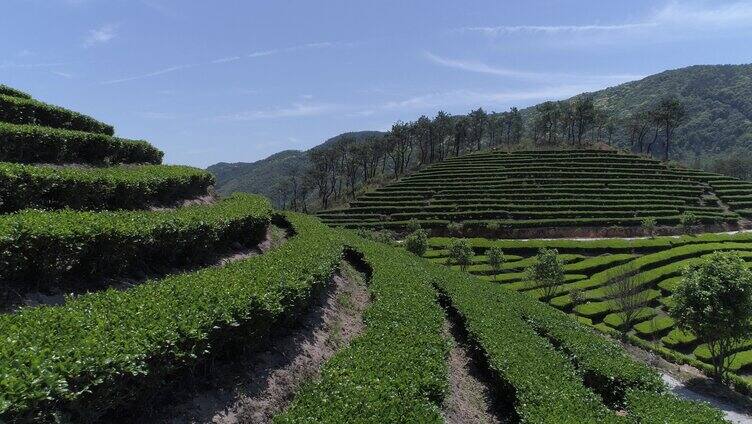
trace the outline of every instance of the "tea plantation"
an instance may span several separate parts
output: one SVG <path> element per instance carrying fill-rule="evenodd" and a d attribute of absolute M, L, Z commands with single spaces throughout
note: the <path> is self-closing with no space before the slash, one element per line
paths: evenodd
<path fill-rule="evenodd" d="M 675 362 L 692 364 L 702 369 L 711 370 L 711 355 L 706 345 L 701 343 L 692 335 L 677 329 L 673 320 L 666 314 L 672 303 L 672 295 L 680 283 L 682 271 L 691 264 L 698 263 L 716 251 L 737 251 L 752 268 L 752 233 L 712 234 L 637 239 L 569 240 L 533 240 L 529 241 L 472 239 L 467 240 L 475 253 L 467 271 L 483 280 L 527 295 L 531 298 L 540 300 L 575 317 L 581 322 L 609 334 L 626 331 L 632 342 L 654 351 Z M 565 283 L 548 292 L 530 281 L 525 271 L 540 248 L 556 248 L 564 265 Z M 613 291 L 608 289 L 621 277 L 628 275 L 633 279 L 630 287 L 637 290 L 643 304 L 630 326 L 626 328 L 620 302 L 613 301 Z M 737 374 L 733 379 L 738 390 L 749 393 L 752 381 L 747 376 L 752 367 L 752 340 L 738 344 L 733 350 L 737 353 L 730 367 Z M 432 262 L 450 264 L 447 249 L 453 239 L 445 238 L 429 239 L 430 250 L 425 255 Z M 507 260 L 497 274 L 488 263 L 486 253 L 490 247 L 503 248 Z"/>
<path fill-rule="evenodd" d="M 631 358 L 614 342 L 601 336 L 589 324 L 608 327 L 613 310 L 601 301 L 599 289 L 627 260 L 639 264 L 645 289 L 657 293 L 645 319 L 663 320 L 661 305 L 670 302 L 671 279 L 681 264 L 718 249 L 746 250 L 748 238 L 716 236 L 615 242 L 513 242 L 472 240 L 478 254 L 497 242 L 513 257 L 496 284 L 478 256 L 470 274 L 453 270 L 392 246 L 364 239 L 345 229 L 331 229 L 312 216 L 274 211 L 261 196 L 237 195 L 203 204 L 187 205 L 181 201 L 206 195 L 214 179 L 194 168 L 160 165 L 162 153 L 145 142 L 116 138 L 112 127 L 87 116 L 40 102 L 12 88 L 0 87 L 0 202 L 0 283 L 4 292 L 69 292 L 62 304 L 21 307 L 0 314 L 0 422 L 113 422 L 122 410 L 136 407 L 161 391 L 180 393 L 176 378 L 214 361 L 230 361 L 239 347 L 262 348 L 272 330 L 292 326 L 332 277 L 344 257 L 357 258 L 367 270 L 371 303 L 364 315 L 365 329 L 348 345 L 339 350 L 274 419 L 279 423 L 444 422 L 443 403 L 450 393 L 446 320 L 456 318 L 487 365 L 484 370 L 500 394 L 505 422 L 548 423 L 687 423 L 721 423 L 723 414 L 707 405 L 681 400 L 670 393 L 655 370 Z M 672 220 L 683 210 L 692 210 L 705 219 L 736 220 L 739 216 L 710 201 L 706 191 L 717 178 L 637 160 L 657 185 L 639 199 L 656 199 L 661 219 Z M 574 308 L 583 321 L 561 311 L 572 309 L 564 291 L 547 306 L 524 292 L 519 269 L 539 244 L 554 244 L 567 254 L 568 287 L 582 287 L 591 303 Z M 219 265 L 208 260 L 239 245 L 252 246 L 262 238 L 273 219 L 291 228 L 286 242 L 263 253 Z M 638 333 L 638 337 L 665 336 L 667 347 L 693 350 L 700 360 L 702 348 L 662 323 L 659 330 Z M 133 276 L 155 268 L 170 272 L 127 287 L 110 287 L 111 278 Z M 616 166 L 610 172 L 581 171 L 599 181 L 636 173 Z M 421 173 L 405 191 L 430 192 L 425 185 L 444 182 Z M 443 262 L 447 239 L 431 239 L 431 261 Z M 611 154 L 580 153 L 586 162 L 632 160 Z M 616 190 L 628 199 L 642 189 L 618 182 Z M 486 177 L 477 176 L 456 184 L 458 190 L 469 190 Z M 744 202 L 737 189 L 727 189 L 728 202 Z M 508 161 L 517 155 L 491 153 L 489 158 Z M 500 172 L 491 179 L 512 180 L 518 177 Z M 525 182 L 549 174 L 532 170 Z M 497 201 L 506 197 L 501 188 L 498 194 L 484 193 Z M 453 172 L 451 161 L 434 171 Z M 467 212 L 467 218 L 485 219 L 486 215 Z M 566 187 L 568 176 L 551 180 Z M 481 169 L 489 162 L 476 155 Z M 529 188 L 532 197 L 545 191 Z"/>
<path fill-rule="evenodd" d="M 724 176 L 672 166 L 639 156 L 604 150 L 526 151 L 508 153 L 497 149 L 452 158 L 425 168 L 394 183 L 364 194 L 346 208 L 326 210 L 318 215 L 331 226 L 402 229 L 412 220 L 426 227 L 441 229 L 451 222 L 462 223 L 467 227 L 503 229 L 549 227 L 576 227 L 639 226 L 645 217 L 653 217 L 658 225 L 679 225 L 684 213 L 691 213 L 699 224 L 733 223 L 752 214 L 752 183 Z"/>

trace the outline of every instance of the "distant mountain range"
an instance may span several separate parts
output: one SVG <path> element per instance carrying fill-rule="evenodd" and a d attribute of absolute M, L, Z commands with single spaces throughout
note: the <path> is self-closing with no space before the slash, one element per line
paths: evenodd
<path fill-rule="evenodd" d="M 206 169 L 216 176 L 217 182 L 215 188 L 220 194 L 225 195 L 235 192 L 244 192 L 261 194 L 272 199 L 276 199 L 278 195 L 275 191 L 277 183 L 289 175 L 292 170 L 296 168 L 303 170 L 308 166 L 308 151 L 326 147 L 345 137 L 354 137 L 356 141 L 363 140 L 371 136 L 383 134 L 378 131 L 361 131 L 344 133 L 326 140 L 325 142 L 306 151 L 296 150 L 285 150 L 258 161 L 250 163 L 241 162 L 231 163 L 221 162 L 210 166 Z"/>
<path fill-rule="evenodd" d="M 674 150 L 677 158 L 688 161 L 697 156 L 718 154 L 738 150 L 752 150 L 752 65 L 698 65 L 659 73 L 642 79 L 590 93 L 598 104 L 616 118 L 624 118 L 639 108 L 650 104 L 665 96 L 673 95 L 682 101 L 687 111 L 686 121 L 676 130 Z M 218 178 L 216 189 L 221 195 L 237 191 L 257 193 L 276 199 L 275 184 L 287 175 L 293 167 L 305 168 L 308 162 L 307 151 L 286 150 L 252 163 L 218 163 L 207 168 Z M 381 133 L 376 131 L 362 131 L 341 134 L 328 140 L 310 150 L 326 146 L 345 136 L 353 136 L 360 140 Z M 628 140 L 624 131 L 617 131 L 612 142 L 619 147 L 628 147 Z M 522 110 L 523 116 L 529 119 L 535 106 Z M 409 119 L 418 117 L 404 117 Z"/>

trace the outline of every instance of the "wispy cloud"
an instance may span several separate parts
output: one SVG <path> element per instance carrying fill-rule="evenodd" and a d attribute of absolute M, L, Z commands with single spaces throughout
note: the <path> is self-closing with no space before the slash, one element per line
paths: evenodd
<path fill-rule="evenodd" d="M 49 62 L 27 63 L 21 63 L 13 61 L 7 61 L 3 62 L 0 62 L 0 69 L 7 68 L 31 69 L 34 68 L 47 68 L 60 66 L 68 64 L 67 62 Z"/>
<path fill-rule="evenodd" d="M 309 43 L 283 48 L 260 51 L 256 51 L 245 54 L 218 58 L 204 62 L 200 62 L 176 65 L 137 75 L 103 81 L 99 84 L 109 85 L 153 77 L 187 69 L 211 65 L 222 64 L 239 61 L 243 59 L 250 59 L 303 50 L 308 49 L 318 49 L 337 46 L 340 43 L 323 42 L 318 43 Z"/>
<path fill-rule="evenodd" d="M 89 48 L 98 45 L 107 43 L 116 37 L 116 33 L 119 25 L 113 24 L 105 24 L 97 28 L 90 30 L 88 34 L 84 39 L 83 43 L 84 47 Z"/>
<path fill-rule="evenodd" d="M 534 80 L 565 79 L 584 80 L 597 82 L 600 81 L 604 83 L 623 82 L 642 78 L 645 75 L 625 74 L 612 74 L 602 75 L 580 74 L 557 73 L 545 72 L 532 72 L 493 66 L 482 62 L 445 58 L 429 52 L 425 52 L 424 55 L 429 61 L 442 66 L 470 72 L 487 74 L 505 77 L 509 77 Z"/>
<path fill-rule="evenodd" d="M 522 34 L 554 35 L 567 34 L 571 35 L 597 33 L 617 33 L 621 34 L 640 33 L 679 28 L 698 30 L 721 28 L 725 29 L 743 27 L 752 28 L 752 2 L 739 1 L 731 3 L 709 2 L 671 1 L 653 10 L 644 17 L 636 22 L 605 24 L 559 25 L 510 25 L 462 27 L 457 31 L 469 33 L 478 33 L 492 37 Z"/>
<path fill-rule="evenodd" d="M 326 103 L 294 103 L 288 107 L 269 109 L 248 110 L 230 114 L 219 116 L 215 119 L 221 121 L 248 121 L 298 117 L 315 116 L 333 112 L 340 109 L 337 105 Z"/>
<path fill-rule="evenodd" d="M 623 31 L 654 26 L 657 24 L 649 21 L 640 23 L 623 24 L 609 25 L 523 25 L 505 26 L 483 27 L 464 27 L 459 30 L 466 32 L 476 32 L 491 36 L 509 35 L 513 34 L 524 33 L 554 34 L 565 33 L 602 32 Z"/>
<path fill-rule="evenodd" d="M 73 74 L 68 73 L 60 71 L 51 71 L 52 74 L 68 79 L 69 79 L 73 78 Z"/>

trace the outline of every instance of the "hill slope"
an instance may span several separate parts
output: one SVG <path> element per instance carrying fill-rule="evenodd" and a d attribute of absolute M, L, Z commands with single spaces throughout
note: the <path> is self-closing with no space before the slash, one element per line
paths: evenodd
<path fill-rule="evenodd" d="M 719 175 L 670 166 L 658 161 L 614 151 L 587 150 L 518 152 L 492 150 L 453 158 L 425 168 L 396 182 L 367 193 L 351 203 L 349 208 L 324 211 L 318 215 L 328 224 L 350 227 L 372 227 L 403 228 L 412 218 L 424 225 L 440 229 L 452 222 L 463 222 L 466 226 L 485 227 L 492 223 L 500 230 L 519 228 L 605 226 L 639 226 L 644 217 L 654 217 L 659 224 L 678 225 L 684 213 L 691 213 L 698 221 L 708 224 L 725 222 L 734 223 L 743 215 L 749 215 L 749 196 L 752 192 L 752 184 Z"/>
<path fill-rule="evenodd" d="M 326 147 L 345 137 L 353 137 L 359 141 L 369 137 L 384 134 L 377 131 L 361 131 L 344 133 L 329 139 L 323 143 L 307 151 L 293 150 L 287 150 L 277 153 L 266 158 L 252 163 L 239 162 L 235 163 L 220 162 L 207 168 L 217 179 L 216 189 L 220 194 L 225 195 L 235 192 L 257 193 L 273 199 L 277 199 L 276 187 L 279 182 L 291 173 L 293 169 L 305 170 L 309 162 L 307 153 L 311 150 Z"/>
<path fill-rule="evenodd" d="M 685 105 L 687 113 L 686 120 L 677 129 L 675 134 L 676 146 L 675 151 L 682 158 L 687 158 L 693 155 L 724 152 L 735 149 L 749 149 L 752 145 L 752 65 L 698 65 L 659 73 L 636 81 L 626 83 L 592 93 L 596 103 L 617 118 L 624 118 L 641 107 L 649 105 L 665 96 L 675 96 Z M 627 138 L 623 133 L 615 138 L 616 144 L 622 147 L 627 146 Z"/>
<path fill-rule="evenodd" d="M 752 65 L 700 65 L 662 72 L 642 79 L 591 93 L 599 105 L 617 119 L 622 119 L 642 107 L 650 104 L 665 96 L 675 95 L 686 105 L 687 117 L 683 124 L 676 130 L 674 151 L 675 157 L 689 161 L 694 155 L 726 152 L 741 149 L 748 149 L 752 138 Z M 275 199 L 274 186 L 295 166 L 304 167 L 307 163 L 305 152 L 297 151 L 284 151 L 254 163 L 220 163 L 207 168 L 218 177 L 217 190 L 223 194 L 239 191 L 260 193 Z M 617 147 L 628 147 L 628 135 L 620 123 L 612 141 Z M 378 133 L 361 132 L 343 134 L 327 141 L 318 147 L 324 146 L 341 137 L 348 135 L 360 137 Z M 535 105 L 521 111 L 528 127 Z"/>

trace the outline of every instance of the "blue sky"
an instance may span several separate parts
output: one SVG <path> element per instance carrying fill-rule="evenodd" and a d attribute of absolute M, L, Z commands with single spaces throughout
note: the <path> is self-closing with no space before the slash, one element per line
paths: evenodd
<path fill-rule="evenodd" d="M 752 2 L 730 1 L 473 1 L 343 1 L 5 0 L 0 20 L 0 82 L 25 90 L 39 99 L 80 111 L 115 125 L 118 136 L 146 139 L 166 152 L 166 162 L 204 166 L 221 161 L 254 161 L 284 149 L 307 149 L 340 132 L 369 129 L 386 130 L 396 119 L 409 120 L 441 110 L 459 114 L 480 106 L 488 110 L 503 110 L 602 88 L 665 70 L 696 64 L 752 63 Z"/>

